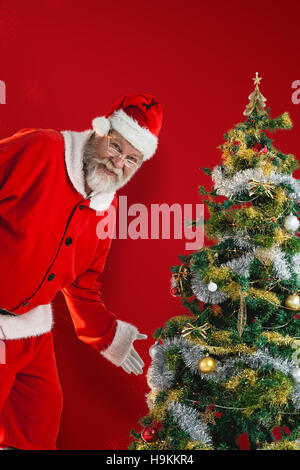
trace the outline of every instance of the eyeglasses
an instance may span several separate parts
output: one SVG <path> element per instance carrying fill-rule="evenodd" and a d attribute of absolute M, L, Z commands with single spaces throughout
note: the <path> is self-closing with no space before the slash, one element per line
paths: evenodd
<path fill-rule="evenodd" d="M 138 161 L 135 157 L 131 156 L 123 156 L 123 152 L 122 154 L 116 147 L 119 145 L 112 142 L 111 141 L 112 136 L 106 135 L 107 139 L 108 139 L 107 144 L 107 154 L 112 157 L 118 158 L 122 160 L 123 160 L 125 166 L 132 169 L 137 167 L 138 165 Z"/>

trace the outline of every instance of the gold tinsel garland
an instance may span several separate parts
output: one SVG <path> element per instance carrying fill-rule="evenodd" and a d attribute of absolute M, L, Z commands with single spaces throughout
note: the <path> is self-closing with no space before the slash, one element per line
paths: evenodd
<path fill-rule="evenodd" d="M 277 332 L 270 331 L 266 331 L 262 333 L 262 336 L 266 338 L 268 342 L 270 342 L 281 345 L 289 346 L 293 345 L 292 344 L 295 340 L 296 339 L 287 335 L 285 337 Z"/>
<path fill-rule="evenodd" d="M 244 369 L 243 371 L 236 375 L 231 377 L 230 379 L 220 384 L 227 390 L 236 390 L 240 385 L 242 381 L 247 381 L 247 386 L 253 386 L 255 383 L 257 379 L 258 372 L 251 369 Z"/>
<path fill-rule="evenodd" d="M 162 421 L 165 417 L 168 405 L 172 402 L 180 402 L 184 393 L 184 389 L 177 388 L 179 389 L 172 389 L 168 391 L 166 399 L 163 404 L 154 404 L 155 398 L 158 392 L 151 392 L 146 395 L 147 401 L 150 405 L 149 409 L 150 407 L 149 415 L 152 419 L 158 421 Z"/>
<path fill-rule="evenodd" d="M 300 450 L 300 446 L 299 441 L 295 441 L 297 440 L 293 441 L 280 441 L 274 442 L 270 444 L 265 444 L 260 447 L 261 450 Z"/>
<path fill-rule="evenodd" d="M 214 346 L 209 344 L 205 341 L 200 338 L 191 338 L 190 336 L 186 338 L 188 342 L 202 346 L 206 349 L 208 353 L 215 355 L 219 355 L 242 354 L 253 354 L 257 348 L 253 347 L 249 347 L 244 344 L 240 344 L 232 346 Z"/>

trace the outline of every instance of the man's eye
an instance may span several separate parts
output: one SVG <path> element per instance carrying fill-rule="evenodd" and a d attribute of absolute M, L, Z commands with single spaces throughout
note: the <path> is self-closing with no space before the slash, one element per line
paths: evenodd
<path fill-rule="evenodd" d="M 117 151 L 118 149 L 119 153 L 121 150 L 119 146 L 117 144 L 113 143 L 112 144 Z"/>
<path fill-rule="evenodd" d="M 137 159 L 134 157 L 130 157 L 130 155 L 127 159 L 134 163 L 137 163 Z"/>

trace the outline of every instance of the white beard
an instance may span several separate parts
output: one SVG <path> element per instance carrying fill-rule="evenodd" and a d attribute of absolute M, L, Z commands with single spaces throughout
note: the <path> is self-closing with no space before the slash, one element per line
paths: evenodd
<path fill-rule="evenodd" d="M 106 193 L 115 192 L 126 184 L 138 170 L 136 170 L 126 176 L 123 175 L 123 169 L 115 167 L 109 158 L 103 157 L 105 158 L 100 157 L 98 152 L 95 147 L 93 137 L 87 142 L 87 143 L 84 149 L 83 166 L 86 182 L 90 189 L 98 193 Z M 115 175 L 107 175 L 101 167 L 102 163 L 108 170 L 112 171 Z"/>

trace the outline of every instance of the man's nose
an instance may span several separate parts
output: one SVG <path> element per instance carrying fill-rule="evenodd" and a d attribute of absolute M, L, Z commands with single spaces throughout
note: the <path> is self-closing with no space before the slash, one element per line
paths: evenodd
<path fill-rule="evenodd" d="M 116 157 L 112 157 L 111 160 L 112 160 L 115 167 L 118 168 L 123 168 L 125 164 L 124 160 L 120 158 Z"/>

